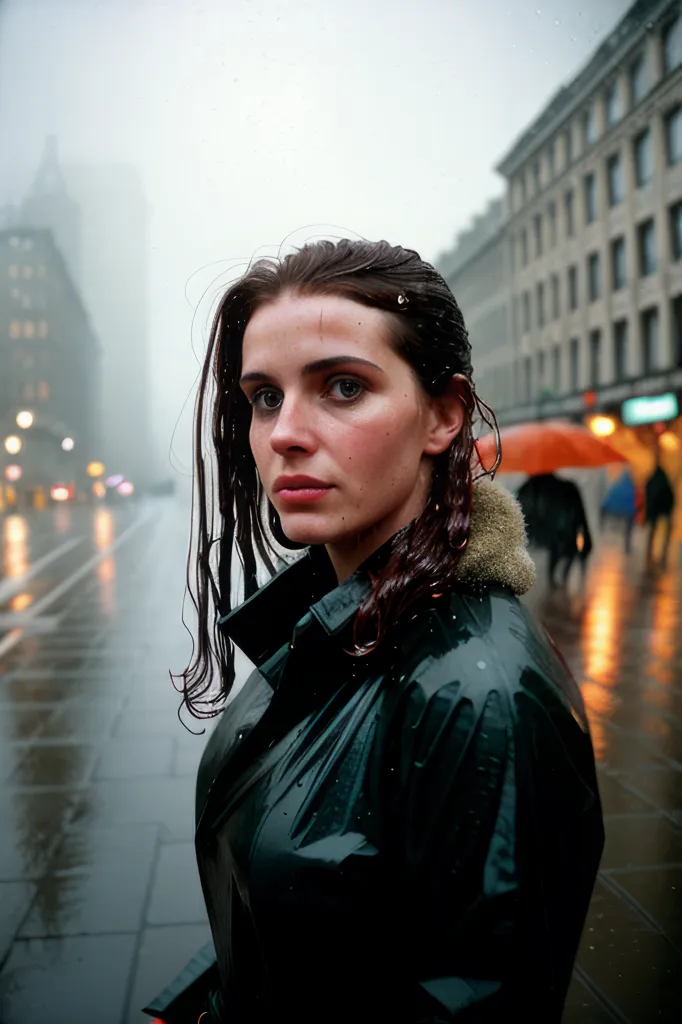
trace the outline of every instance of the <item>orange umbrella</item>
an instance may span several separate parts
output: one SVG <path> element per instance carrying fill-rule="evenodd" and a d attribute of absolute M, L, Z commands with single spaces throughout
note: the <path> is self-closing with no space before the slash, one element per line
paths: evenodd
<path fill-rule="evenodd" d="M 627 462 L 626 458 L 605 441 L 598 438 L 587 428 L 568 422 L 552 420 L 520 424 L 500 430 L 502 459 L 499 471 L 503 473 L 524 473 L 532 476 L 553 472 L 560 469 L 603 466 L 613 463 Z M 477 442 L 477 448 L 482 466 L 488 470 L 494 465 L 496 454 L 495 435 L 490 435 Z"/>

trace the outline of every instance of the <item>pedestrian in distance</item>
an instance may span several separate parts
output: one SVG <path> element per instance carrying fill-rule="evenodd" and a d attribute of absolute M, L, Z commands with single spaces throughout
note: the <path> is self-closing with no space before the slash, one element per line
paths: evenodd
<path fill-rule="evenodd" d="M 645 484 L 645 516 L 649 529 L 647 549 L 647 567 L 651 570 L 655 568 L 654 551 L 655 537 L 659 523 L 663 524 L 664 531 L 662 551 L 658 567 L 664 568 L 667 563 L 673 524 L 673 516 L 675 505 L 675 494 L 671 483 L 660 462 L 660 451 L 657 445 L 656 452 L 656 464 L 653 472 Z"/>
<path fill-rule="evenodd" d="M 607 493 L 601 506 L 600 513 L 601 526 L 608 519 L 614 519 L 622 523 L 624 540 L 624 550 L 626 554 L 630 554 L 634 527 L 640 514 L 642 501 L 629 466 L 614 482 Z"/>
<path fill-rule="evenodd" d="M 593 548 L 592 540 L 586 513 L 580 490 L 573 481 L 561 478 L 552 473 L 531 476 L 518 490 L 517 497 L 525 518 L 530 544 L 549 551 L 548 568 L 548 580 L 551 589 L 557 585 L 556 574 L 559 567 L 563 562 L 562 586 L 566 586 L 573 563 L 577 557 L 584 578 L 588 561 Z"/>
<path fill-rule="evenodd" d="M 282 258 L 258 260 L 222 297 L 215 316 L 198 392 L 195 440 L 196 528 L 188 576 L 198 615 L 196 650 L 180 681 L 184 704 L 198 716 L 221 714 L 197 773 L 195 847 L 213 940 L 145 1011 L 171 1024 L 263 1024 L 277 1020 L 307 1024 L 426 1024 L 514 1020 L 559 1023 L 603 845 L 603 825 L 591 739 L 580 692 L 558 651 L 518 598 L 534 581 L 520 509 L 512 496 L 483 474 L 473 446 L 476 419 L 495 420 L 475 391 L 468 331 L 445 279 L 413 251 L 389 243 L 345 240 L 312 242 Z M 234 646 L 257 666 L 235 697 Z M 292 563 L 262 581 L 281 549 L 288 550 Z M 237 564 L 244 578 L 244 595 L 233 605 Z"/>

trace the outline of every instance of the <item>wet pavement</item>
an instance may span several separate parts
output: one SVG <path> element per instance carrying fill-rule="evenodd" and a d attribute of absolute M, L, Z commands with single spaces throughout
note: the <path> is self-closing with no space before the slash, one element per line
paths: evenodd
<path fill-rule="evenodd" d="M 207 736 L 193 736 L 180 724 L 168 670 L 182 668 L 192 645 L 180 622 L 187 537 L 187 506 L 169 499 L 111 509 L 59 508 L 53 512 L 0 517 L 0 1024 L 138 1024 L 147 1019 L 139 1009 L 210 936 L 192 852 L 194 772 Z M 628 559 L 615 536 L 600 536 L 585 582 L 576 569 L 566 592 L 546 592 L 543 557 L 538 555 L 539 583 L 527 599 L 555 637 L 580 682 L 589 708 L 606 820 L 606 847 L 564 1019 L 567 1024 L 678 1022 L 682 1015 L 682 577 L 676 549 L 669 570 L 652 578 L 643 573 L 644 537 L 638 537 Z"/>

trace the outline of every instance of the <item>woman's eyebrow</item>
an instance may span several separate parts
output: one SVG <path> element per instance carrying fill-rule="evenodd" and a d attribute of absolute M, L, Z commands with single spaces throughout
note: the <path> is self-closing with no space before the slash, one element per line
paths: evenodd
<path fill-rule="evenodd" d="M 369 360 L 360 357 L 348 355 L 339 355 L 318 360 L 305 364 L 302 369 L 302 375 L 309 375 L 324 371 L 341 365 L 358 364 L 372 367 L 382 373 L 386 372 L 381 367 Z M 256 382 L 270 379 L 271 375 L 263 371 L 252 371 L 242 376 L 239 381 L 240 386 L 250 382 Z"/>

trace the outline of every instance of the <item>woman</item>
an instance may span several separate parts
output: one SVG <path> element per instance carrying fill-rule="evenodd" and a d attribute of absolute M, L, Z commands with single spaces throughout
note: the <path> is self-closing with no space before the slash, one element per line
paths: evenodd
<path fill-rule="evenodd" d="M 434 1024 L 446 1021 L 559 1020 L 604 840 L 590 736 L 579 692 L 561 658 L 515 597 L 533 584 L 521 513 L 513 498 L 488 480 L 472 486 L 473 412 L 486 410 L 474 395 L 469 340 L 459 307 L 442 277 L 414 252 L 387 244 L 345 241 L 310 244 L 281 261 L 259 261 L 224 296 L 214 321 L 198 399 L 196 448 L 199 512 L 195 591 L 200 626 L 195 657 L 183 677 L 185 703 L 198 714 L 221 711 L 234 684 L 234 644 L 257 668 L 225 711 L 206 748 L 198 775 L 196 851 L 214 941 L 146 1011 L 171 1022 L 250 1024 L 279 1020 L 301 1024 Z M 217 392 L 209 408 L 219 496 L 218 530 L 211 529 L 202 424 L 211 379 Z M 258 589 L 256 553 L 272 570 L 270 533 L 282 547 L 304 553 Z M 231 609 L 235 540 L 244 572 L 245 601 Z M 221 691 L 211 692 L 214 665 Z"/>

